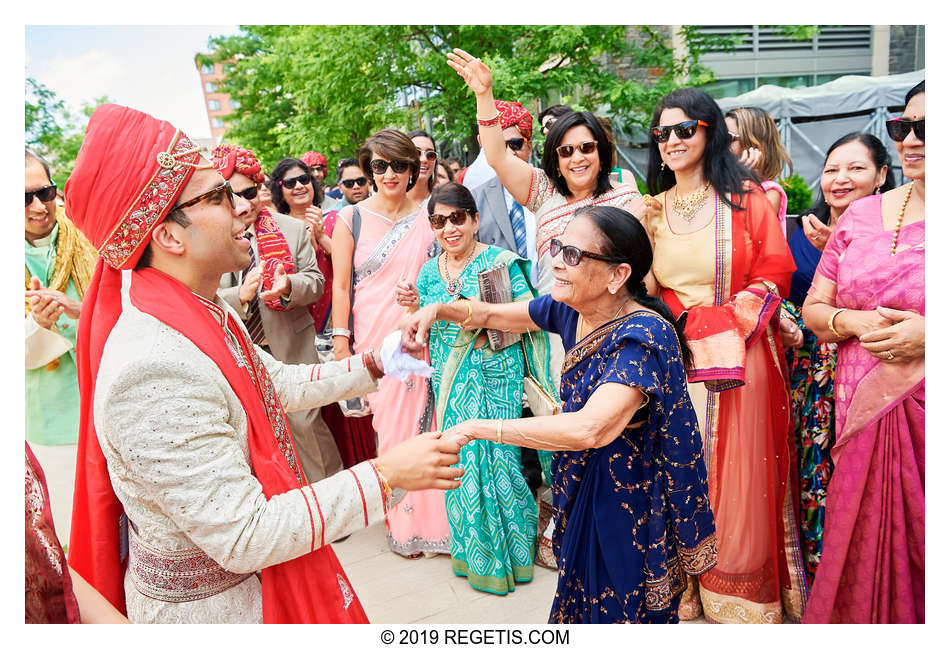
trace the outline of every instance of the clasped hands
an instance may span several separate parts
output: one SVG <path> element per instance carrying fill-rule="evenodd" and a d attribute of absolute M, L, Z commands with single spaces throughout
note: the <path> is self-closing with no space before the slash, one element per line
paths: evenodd
<path fill-rule="evenodd" d="M 907 362 L 923 356 L 925 352 L 925 317 L 915 312 L 888 308 L 880 306 L 874 311 L 858 311 L 851 317 L 856 318 L 859 328 L 863 329 L 863 333 L 858 333 L 858 339 L 864 349 L 885 363 L 896 363 Z"/>
<path fill-rule="evenodd" d="M 60 291 L 43 287 L 38 277 L 31 277 L 31 289 L 25 291 L 25 295 L 30 306 L 34 320 L 43 328 L 50 329 L 64 312 L 68 317 L 75 320 L 80 317 L 81 309 L 81 302 L 74 300 Z"/>

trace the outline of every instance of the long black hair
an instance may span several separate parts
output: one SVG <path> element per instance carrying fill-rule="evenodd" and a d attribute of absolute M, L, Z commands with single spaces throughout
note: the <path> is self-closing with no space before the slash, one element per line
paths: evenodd
<path fill-rule="evenodd" d="M 318 190 L 318 184 L 313 174 L 311 169 L 307 164 L 296 158 L 284 158 L 278 162 L 270 175 L 271 179 L 267 185 L 271 192 L 273 204 L 277 212 L 284 214 L 290 214 L 289 206 L 283 196 L 280 183 L 289 170 L 296 166 L 301 168 L 307 173 L 311 175 L 311 184 L 313 188 L 313 205 L 320 205 L 320 193 Z"/>
<path fill-rule="evenodd" d="M 593 113 L 570 111 L 558 117 L 548 134 L 545 140 L 541 164 L 544 172 L 553 183 L 557 191 L 563 196 L 568 197 L 572 195 L 559 171 L 559 157 L 555 149 L 561 144 L 567 130 L 576 126 L 585 126 L 590 130 L 596 140 L 600 168 L 596 178 L 597 183 L 592 196 L 600 196 L 611 189 L 609 177 L 615 154 L 614 148 L 601 123 Z"/>
<path fill-rule="evenodd" d="M 751 189 L 745 184 L 750 181 L 755 187 L 759 181 L 750 170 L 740 163 L 729 147 L 731 142 L 722 112 L 712 97 L 706 92 L 692 88 L 680 88 L 671 92 L 656 106 L 649 128 L 657 126 L 663 111 L 670 108 L 680 108 L 689 119 L 703 120 L 708 125 L 705 129 L 706 142 L 703 154 L 703 173 L 721 199 L 737 210 L 740 206 L 740 197 Z M 674 172 L 667 167 L 660 167 L 662 161 L 658 144 L 650 137 L 647 182 L 648 190 L 654 195 L 670 189 L 676 182 Z M 727 200 L 727 193 L 731 195 Z"/>
<path fill-rule="evenodd" d="M 425 131 L 420 129 L 416 129 L 406 134 L 410 140 L 415 137 L 424 137 L 430 140 L 433 144 L 433 148 L 438 156 L 438 147 L 433 137 Z M 432 167 L 432 172 L 427 182 L 427 187 L 430 192 L 433 190 L 436 181 L 437 171 L 434 163 Z M 437 157 L 436 162 L 438 161 L 439 157 Z"/>
<path fill-rule="evenodd" d="M 865 146 L 868 151 L 870 158 L 878 172 L 886 165 L 888 169 L 884 182 L 880 188 L 881 194 L 897 186 L 891 166 L 891 158 L 884 144 L 875 136 L 861 132 L 852 132 L 843 136 L 834 142 L 827 151 L 823 165 L 827 163 L 828 159 L 834 150 L 853 141 L 859 142 Z M 831 210 L 819 186 L 818 195 L 810 211 L 825 225 L 830 224 Z M 799 215 L 797 219 L 800 225 L 803 214 Z"/>
<path fill-rule="evenodd" d="M 684 367 L 692 367 L 692 357 L 681 325 L 677 322 L 668 306 L 660 299 L 649 294 L 643 280 L 652 267 L 653 253 L 649 238 L 645 230 L 638 220 L 629 212 L 621 208 L 610 206 L 588 206 L 575 211 L 574 218 L 587 217 L 601 233 L 601 254 L 621 260 L 630 265 L 632 271 L 626 282 L 625 287 L 631 298 L 640 304 L 655 311 L 671 324 L 676 333 L 682 355 Z"/>

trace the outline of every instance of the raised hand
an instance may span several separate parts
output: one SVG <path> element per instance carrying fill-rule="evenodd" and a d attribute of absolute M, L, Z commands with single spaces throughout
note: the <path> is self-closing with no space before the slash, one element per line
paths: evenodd
<path fill-rule="evenodd" d="M 264 263 L 262 261 L 247 273 L 238 293 L 239 298 L 242 304 L 246 304 L 256 297 L 258 289 L 260 285 Z"/>
<path fill-rule="evenodd" d="M 472 90 L 477 97 L 492 90 L 492 78 L 491 71 L 481 60 L 456 47 L 452 52 L 447 54 L 449 66 L 453 68 Z"/>
<path fill-rule="evenodd" d="M 739 158 L 739 162 L 750 170 L 754 170 L 757 165 L 761 162 L 762 152 L 759 148 L 751 147 L 750 148 L 743 150 Z"/>
<path fill-rule="evenodd" d="M 283 264 L 276 264 L 270 290 L 261 291 L 260 297 L 265 300 L 270 300 L 282 297 L 286 298 L 290 292 L 290 280 L 284 268 Z"/>
<path fill-rule="evenodd" d="M 419 294 L 417 289 L 411 282 L 405 281 L 398 281 L 395 286 L 394 293 L 395 300 L 399 305 L 407 308 L 413 310 L 417 309 L 419 305 Z"/>
<path fill-rule="evenodd" d="M 802 219 L 802 225 L 803 231 L 808 240 L 819 250 L 823 250 L 832 232 L 832 228 L 824 224 L 814 214 L 807 214 Z"/>

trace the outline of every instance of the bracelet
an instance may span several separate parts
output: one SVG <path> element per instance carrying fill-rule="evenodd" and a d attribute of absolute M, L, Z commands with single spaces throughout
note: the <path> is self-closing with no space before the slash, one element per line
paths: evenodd
<path fill-rule="evenodd" d="M 497 430 L 496 428 L 497 436 L 497 443 L 502 445 L 502 428 L 503 420 L 498 418 L 497 423 Z"/>
<path fill-rule="evenodd" d="M 352 336 L 351 330 L 344 328 L 332 328 L 328 331 L 332 337 L 342 336 L 348 339 Z"/>
<path fill-rule="evenodd" d="M 468 314 L 464 321 L 460 322 L 460 327 L 465 327 L 471 319 L 473 315 L 473 311 L 470 300 L 465 300 L 465 304 L 468 310 Z"/>
<path fill-rule="evenodd" d="M 834 326 L 834 321 L 836 316 L 842 312 L 848 310 L 845 308 L 839 308 L 830 315 L 828 322 L 828 328 L 834 336 L 840 339 L 845 337 L 836 330 Z"/>
<path fill-rule="evenodd" d="M 481 119 L 476 116 L 476 121 L 479 126 L 488 127 L 492 126 L 500 122 L 500 112 L 496 112 L 495 116 L 489 119 Z"/>
<path fill-rule="evenodd" d="M 379 367 L 376 361 L 374 353 L 372 351 L 363 352 L 364 365 L 374 380 L 378 380 L 383 377 L 384 373 Z"/>

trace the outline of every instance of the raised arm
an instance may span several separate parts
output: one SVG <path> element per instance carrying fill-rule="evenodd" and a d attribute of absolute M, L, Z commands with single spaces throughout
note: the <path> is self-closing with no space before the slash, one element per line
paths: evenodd
<path fill-rule="evenodd" d="M 508 155 L 500 123 L 496 118 L 499 115 L 494 103 L 491 72 L 481 60 L 456 47 L 448 56 L 448 63 L 475 93 L 477 106 L 476 117 L 479 122 L 479 137 L 488 162 L 497 174 L 500 181 L 519 204 L 527 204 L 534 167 L 514 155 Z"/>

